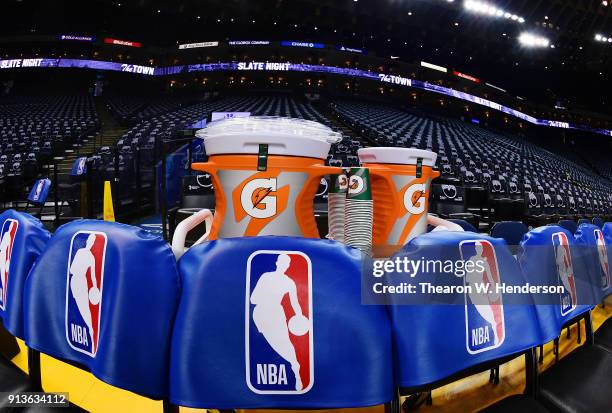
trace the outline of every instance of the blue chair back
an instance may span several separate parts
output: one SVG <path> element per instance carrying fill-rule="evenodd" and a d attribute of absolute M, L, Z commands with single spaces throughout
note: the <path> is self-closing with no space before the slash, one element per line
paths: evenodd
<path fill-rule="evenodd" d="M 123 224 L 90 220 L 80 220 L 64 225 L 57 230 L 27 279 L 24 296 L 25 304 L 25 340 L 29 347 L 59 359 L 77 364 L 89 370 L 96 377 L 114 386 L 154 398 L 167 397 L 171 329 L 179 299 L 179 281 L 175 259 L 167 243 L 143 230 Z"/>
<path fill-rule="evenodd" d="M 591 274 L 594 293 L 598 300 L 602 299 L 606 296 L 612 294 L 612 267 L 610 263 L 612 244 L 608 243 L 612 240 L 606 241 L 606 237 L 602 229 L 592 224 L 581 224 L 575 235 L 576 244 L 582 247 L 579 249 L 582 253 L 586 267 Z M 612 224 L 605 224 L 609 229 Z"/>
<path fill-rule="evenodd" d="M 47 178 L 43 178 L 35 181 L 32 187 L 28 196 L 27 200 L 33 204 L 37 205 L 41 205 L 45 203 L 50 191 L 51 187 L 51 180 Z"/>
<path fill-rule="evenodd" d="M 522 242 L 518 257 L 523 273 L 528 282 L 534 285 L 563 287 L 564 291 L 560 293 L 547 295 L 539 294 L 536 301 L 536 310 L 540 318 L 541 326 L 549 340 L 558 336 L 564 324 L 576 317 L 592 309 L 596 300 L 592 283 L 592 277 L 591 272 L 585 269 L 584 258 L 571 233 L 560 226 L 551 225 L 544 227 L 537 228 L 527 233 Z"/>
<path fill-rule="evenodd" d="M 575 221 L 571 220 L 560 220 L 558 224 L 558 225 L 567 230 L 573 235 L 576 231 L 578 228 L 578 226 Z"/>
<path fill-rule="evenodd" d="M 213 407 L 218 409 L 255 408 L 320 409 L 368 406 L 391 401 L 393 385 L 391 341 L 388 316 L 384 307 L 361 305 L 361 265 L 368 266 L 369 260 L 356 250 L 332 241 L 285 237 L 253 237 L 216 240 L 190 249 L 179 261 L 183 290 L 172 339 L 170 402 L 191 407 Z"/>
<path fill-rule="evenodd" d="M 528 231 L 527 226 L 521 222 L 515 221 L 503 221 L 495 224 L 491 231 L 491 236 L 494 238 L 501 238 L 505 240 L 507 244 L 511 246 L 515 246 L 519 245 L 523 237 Z"/>
<path fill-rule="evenodd" d="M 592 219 L 592 223 L 600 228 L 603 228 L 604 223 L 602 219 L 599 217 L 595 217 Z"/>
<path fill-rule="evenodd" d="M 497 291 L 496 287 L 505 284 L 511 287 L 525 285 L 520 268 L 503 240 L 467 232 L 432 232 L 413 239 L 391 259 L 407 259 L 413 261 L 427 260 L 448 262 L 481 263 L 466 272 L 450 274 L 435 266 L 431 266 L 433 271 L 411 278 L 401 274 L 400 280 L 416 286 L 421 295 L 419 305 L 401 305 L 404 298 L 397 294 L 391 294 L 389 311 L 391 315 L 397 371 L 397 384 L 403 388 L 415 388 L 434 385 L 453 375 L 499 359 L 519 354 L 538 345 L 543 342 L 535 309 L 529 295 L 522 303 L 515 300 L 514 295 Z M 445 294 L 420 290 L 423 282 L 429 283 L 434 287 L 451 287 Z M 490 287 L 491 294 L 473 294 L 477 291 L 476 282 Z"/>
<path fill-rule="evenodd" d="M 0 317 L 6 330 L 16 337 L 24 339 L 24 323 L 23 296 L 24 286 L 30 270 L 39 256 L 44 250 L 51 234 L 45 229 L 39 220 L 27 214 L 11 210 L 0 214 Z"/>

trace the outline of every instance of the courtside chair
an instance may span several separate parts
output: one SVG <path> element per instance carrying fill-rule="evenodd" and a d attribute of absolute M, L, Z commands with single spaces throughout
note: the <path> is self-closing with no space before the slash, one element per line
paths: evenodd
<path fill-rule="evenodd" d="M 120 408 L 133 411 L 161 411 L 169 405 L 161 402 L 168 396 L 168 372 L 171 331 L 178 303 L 180 286 L 175 258 L 168 244 L 160 238 L 136 227 L 117 223 L 93 220 L 79 220 L 62 226 L 57 230 L 27 278 L 24 294 L 25 308 L 25 343 L 34 351 L 31 359 L 39 368 L 38 372 L 31 371 L 32 378 L 46 391 L 68 391 L 73 401 L 86 410 L 108 410 Z M 94 401 L 87 398 L 91 388 L 96 388 Z"/>
<path fill-rule="evenodd" d="M 27 276 L 35 261 L 44 250 L 49 239 L 50 235 L 39 220 L 27 214 L 12 210 L 8 210 L 0 215 L 0 275 L 2 279 L 0 293 L 0 316 L 2 335 L 3 336 L 0 360 L 0 390 L 8 392 L 25 391 L 31 389 L 31 383 L 28 376 L 28 350 L 23 342 L 24 334 L 24 316 L 23 291 Z"/>
<path fill-rule="evenodd" d="M 530 295 L 517 302 L 513 295 L 503 293 L 486 299 L 479 308 L 474 305 L 473 296 L 467 293 L 458 292 L 451 294 L 422 294 L 415 305 L 403 305 L 402 299 L 394 294 L 390 297 L 390 310 L 397 367 L 396 378 L 400 396 L 429 391 L 455 381 L 490 369 L 519 357 L 524 357 L 526 365 L 526 386 L 524 394 L 508 397 L 485 410 L 489 412 L 523 411 L 547 412 L 535 399 L 537 388 L 537 366 L 535 348 L 557 332 L 546 335 L 542 329 Z M 502 283 L 511 286 L 524 285 L 525 281 L 518 264 L 503 240 L 483 235 L 465 232 L 440 232 L 426 234 L 412 240 L 395 257 L 412 259 L 449 260 L 455 261 L 486 260 L 489 266 L 488 276 L 496 286 Z M 427 274 L 427 278 L 433 285 L 460 287 L 471 284 L 471 280 L 484 278 L 480 272 L 460 277 L 452 274 L 434 272 Z M 407 281 L 416 284 L 424 281 L 418 277 Z"/>
<path fill-rule="evenodd" d="M 172 351 L 170 367 L 170 401 L 175 405 L 196 408 L 231 409 L 327 409 L 361 407 L 385 404 L 392 400 L 393 372 L 390 326 L 385 306 L 362 305 L 361 292 L 361 271 L 369 271 L 370 260 L 359 251 L 336 242 L 326 240 L 268 236 L 217 240 L 192 247 L 179 260 L 182 289 L 181 299 L 172 336 Z"/>

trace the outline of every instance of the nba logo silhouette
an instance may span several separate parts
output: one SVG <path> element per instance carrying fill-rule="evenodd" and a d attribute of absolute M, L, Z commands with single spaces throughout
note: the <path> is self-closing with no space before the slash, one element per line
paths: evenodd
<path fill-rule="evenodd" d="M 308 392 L 312 387 L 314 379 L 313 317 L 312 304 L 312 268 L 310 258 L 299 251 L 255 251 L 249 258 L 247 263 L 245 313 L 245 343 L 246 377 L 247 385 L 255 394 L 302 394 Z"/>
<path fill-rule="evenodd" d="M 601 230 L 597 229 L 594 232 L 596 240 L 597 251 L 599 260 L 601 277 L 602 285 L 602 289 L 606 289 L 610 287 L 611 281 L 610 269 L 609 264 L 607 248 L 603 234 Z"/>
<path fill-rule="evenodd" d="M 4 311 L 6 307 L 7 295 L 7 290 L 10 278 L 9 276 L 10 266 L 14 242 L 18 227 L 18 221 L 11 219 L 4 220 L 4 222 L 0 231 L 0 289 L 1 287 L 0 296 L 0 309 Z"/>
<path fill-rule="evenodd" d="M 461 257 L 464 262 L 473 262 L 472 271 L 466 271 L 464 278 L 464 286 L 468 287 L 464 295 L 465 303 L 466 345 L 468 353 L 475 354 L 494 349 L 502 345 L 505 339 L 505 328 L 504 311 L 501 292 L 497 292 L 497 286 L 501 284 L 499 269 L 493 244 L 486 240 L 472 240 L 460 242 Z"/>
<path fill-rule="evenodd" d="M 106 234 L 100 232 L 80 231 L 72 237 L 68 259 L 67 272 L 66 295 L 65 331 L 67 340 L 71 348 L 95 358 L 98 348 L 104 274 L 105 256 L 107 241 Z"/>
<path fill-rule="evenodd" d="M 560 232 L 552 235 L 552 240 L 554 247 L 555 260 L 559 282 L 564 288 L 564 292 L 560 294 L 561 308 L 561 315 L 565 316 L 576 308 L 577 298 L 573 266 L 570 250 L 568 237 L 565 233 Z"/>

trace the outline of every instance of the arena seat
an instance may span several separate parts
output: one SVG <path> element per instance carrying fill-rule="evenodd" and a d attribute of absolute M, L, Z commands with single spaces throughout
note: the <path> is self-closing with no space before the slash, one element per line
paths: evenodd
<path fill-rule="evenodd" d="M 27 214 L 12 210 L 8 210 L 0 215 L 0 248 L 1 260 L 8 264 L 8 268 L 1 268 L 7 272 L 3 275 L 0 303 L 0 315 L 4 328 L 14 336 L 24 339 L 24 317 L 23 298 L 24 286 L 30 270 L 35 262 L 44 250 L 50 237 L 50 233 L 45 229 L 39 220 Z"/>
<path fill-rule="evenodd" d="M 524 235 L 528 232 L 528 228 L 521 222 L 513 221 L 496 222 L 491 230 L 491 236 L 494 238 L 501 238 L 505 240 L 510 249 L 514 255 L 517 251 L 520 243 Z"/>
<path fill-rule="evenodd" d="M 97 130 L 100 126 L 93 97 L 85 95 L 63 96 L 51 96 L 19 96 L 3 97 L 0 106 L 0 165 L 4 164 L 5 184 L 7 191 L 3 194 L 5 198 L 13 201 L 23 199 L 24 186 L 29 185 L 42 172 L 44 164 L 55 153 L 60 154 L 64 149 L 81 141 L 84 136 Z"/>
<path fill-rule="evenodd" d="M 464 188 L 459 186 L 448 184 L 439 185 L 437 184 L 433 184 L 431 189 L 433 200 L 433 212 L 439 215 L 446 217 L 451 216 L 452 214 L 465 212 L 466 208 L 466 204 Z"/>
<path fill-rule="evenodd" d="M 539 400 L 552 411 L 569 412 L 606 412 L 605 406 L 610 406 L 610 398 L 608 393 L 601 390 L 612 385 L 612 377 L 607 373 L 612 365 L 612 354 L 592 345 L 593 339 L 590 309 L 594 307 L 597 297 L 596 287 L 600 281 L 589 268 L 587 251 L 582 246 L 581 241 L 589 228 L 582 224 L 575 241 L 568 231 L 558 226 L 543 227 L 531 231 L 526 235 L 521 244 L 522 249 L 519 258 L 523 272 L 529 282 L 542 281 L 544 285 L 560 284 L 564 278 L 561 272 L 565 272 L 572 292 L 567 297 L 572 301 L 566 301 L 564 297 L 550 297 L 557 303 L 542 301 L 536 308 L 543 330 L 550 335 L 568 325 L 584 319 L 587 337 L 583 346 L 575 350 L 545 371 L 540 376 Z"/>
<path fill-rule="evenodd" d="M 331 241 L 286 237 L 255 237 L 217 240 L 190 248 L 179 261 L 183 289 L 173 333 L 170 372 L 170 401 L 175 405 L 223 409 L 246 408 L 326 409 L 378 405 L 392 400 L 393 374 L 389 320 L 384 306 L 361 305 L 360 272 L 369 262 L 359 251 Z M 304 315 L 303 331 L 293 330 L 289 322 L 290 335 L 282 330 L 298 311 Z M 291 279 L 270 284 L 274 278 L 263 277 L 282 277 L 285 272 Z M 294 363 L 298 363 L 301 386 L 296 379 Z M 284 297 L 291 290 L 297 291 L 297 299 Z M 265 290 L 274 285 L 280 289 Z"/>
<path fill-rule="evenodd" d="M 600 345 L 612 350 L 612 318 L 609 318 L 595 333 L 595 342 Z M 612 263 L 612 223 L 607 222 L 603 226 L 602 231 L 607 248 L 608 263 Z M 603 290 L 602 294 L 604 298 L 608 296 L 612 295 L 612 287 L 607 289 Z"/>
<path fill-rule="evenodd" d="M 0 391 L 26 391 L 32 389 L 28 376 L 27 349 L 23 343 L 24 332 L 23 323 L 24 317 L 22 297 L 25 281 L 32 266 L 44 248 L 50 236 L 39 221 L 27 214 L 9 210 L 0 215 L 0 264 L 0 276 L 2 280 L 0 292 L 0 329 L 5 330 L 0 348 Z M 6 408 L 4 398 L 0 404 L 0 408 Z"/>
<path fill-rule="evenodd" d="M 612 293 L 612 286 L 610 261 L 609 257 L 610 255 L 605 238 L 604 232 L 598 227 L 589 223 L 585 223 L 580 225 L 574 235 L 576 243 L 579 247 L 579 251 L 583 257 L 585 265 L 585 269 L 590 272 L 593 289 L 595 296 L 593 303 L 601 302 L 602 299 Z"/>
<path fill-rule="evenodd" d="M 592 223 L 597 226 L 601 228 L 603 228 L 604 223 L 602 219 L 599 217 L 595 217 L 592 219 Z"/>
<path fill-rule="evenodd" d="M 438 166 L 442 174 L 437 182 L 441 184 L 464 185 L 467 190 L 468 206 L 492 204 L 499 219 L 521 219 L 527 208 L 527 221 L 536 226 L 545 225 L 553 220 L 574 215 L 578 218 L 589 215 L 594 211 L 595 199 L 600 198 L 603 210 L 610 210 L 610 183 L 576 158 L 563 157 L 532 144 L 523 139 L 492 132 L 484 128 L 453 119 L 427 115 L 415 110 L 401 110 L 391 106 L 360 101 L 338 100 L 331 105 L 341 121 L 368 137 L 377 145 L 429 149 L 439 154 Z M 479 188 L 488 187 L 485 194 L 478 193 L 478 197 L 485 195 L 485 199 L 478 199 L 474 205 L 471 187 Z M 589 196 L 584 195 L 584 188 L 589 188 Z M 569 196 L 572 202 L 566 203 L 564 199 Z M 594 203 L 589 206 L 590 199 Z"/>
<path fill-rule="evenodd" d="M 612 368 L 612 352 L 592 345 L 587 342 L 585 345 L 575 350 L 567 356 L 540 375 L 540 391 L 539 400 L 552 411 L 586 413 L 597 412 L 608 413 L 611 403 L 609 390 L 612 383 L 612 377 L 609 372 Z"/>
<path fill-rule="evenodd" d="M 126 398 L 120 388 L 154 399 L 161 399 L 167 397 L 171 330 L 179 298 L 179 282 L 176 264 L 169 246 L 160 238 L 138 228 L 117 223 L 89 220 L 80 220 L 59 227 L 28 277 L 25 288 L 25 330 L 26 344 L 41 355 L 42 388 L 72 392 L 71 396 L 84 398 L 95 381 L 87 372 L 111 386 L 100 386 L 97 403 L 106 403 L 107 410 L 113 405 L 113 397 Z M 89 411 L 91 406 L 81 405 Z M 145 399 L 142 403 L 154 403 Z M 133 409 L 143 410 L 142 406 Z"/>
<path fill-rule="evenodd" d="M 578 227 L 578 226 L 575 221 L 571 220 L 562 220 L 558 222 L 558 225 L 569 231 L 572 235 L 577 231 Z"/>
<path fill-rule="evenodd" d="M 539 294 L 536 309 L 546 336 L 551 340 L 558 336 L 551 336 L 555 331 L 559 333 L 564 327 L 591 310 L 596 302 L 595 292 L 593 288 L 593 278 L 591 272 L 584 269 L 585 265 L 584 257 L 577 249 L 575 239 L 569 231 L 557 225 L 535 228 L 526 234 L 520 244 L 519 252 L 517 257 L 526 280 L 532 284 L 547 285 L 566 285 L 562 278 L 558 265 L 567 264 L 571 275 L 567 285 L 572 285 L 576 288 L 571 292 L 566 306 L 557 311 L 562 304 L 558 296 L 547 297 Z"/>
<path fill-rule="evenodd" d="M 536 365 L 534 348 L 549 338 L 542 334 L 537 313 L 529 296 L 521 303 L 516 302 L 512 295 L 503 293 L 494 299 L 484 297 L 490 304 L 481 304 L 482 312 L 474 305 L 470 294 L 458 292 L 453 294 L 424 294 L 418 305 L 404 305 L 393 293 L 390 298 L 390 310 L 397 364 L 397 379 L 401 395 L 428 391 L 454 381 L 492 368 L 520 356 L 525 356 L 527 384 L 524 397 L 516 397 L 505 403 L 529 412 L 529 406 L 540 406 L 534 401 Z M 523 285 L 525 281 L 517 262 L 511 254 L 503 240 L 467 232 L 432 232 L 413 239 L 393 258 L 424 259 L 438 260 L 442 255 L 446 259 L 454 261 L 467 261 L 479 256 L 485 257 L 489 264 L 494 282 L 510 285 Z M 451 274 L 433 271 L 427 278 L 432 284 L 442 286 L 463 286 L 469 275 L 461 277 Z M 402 280 L 417 285 L 423 280 L 403 276 Z M 496 407 L 488 411 L 505 411 Z"/>

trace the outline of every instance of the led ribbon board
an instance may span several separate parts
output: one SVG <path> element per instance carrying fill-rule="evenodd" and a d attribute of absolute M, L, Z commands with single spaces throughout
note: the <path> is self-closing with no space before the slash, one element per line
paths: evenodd
<path fill-rule="evenodd" d="M 138 42 L 124 40 L 109 38 L 104 38 L 103 42 L 106 44 L 109 44 L 123 46 L 139 48 L 142 47 L 142 43 Z"/>
<path fill-rule="evenodd" d="M 57 59 L 42 58 L 38 59 L 10 59 L 0 60 L 0 70 L 9 69 L 60 67 L 116 71 L 155 76 L 163 76 L 196 72 L 253 71 L 287 71 L 311 73 L 321 73 L 373 80 L 400 86 L 412 87 L 470 102 L 479 105 L 504 113 L 535 125 L 585 131 L 608 136 L 612 136 L 612 130 L 593 128 L 587 126 L 551 120 L 539 119 L 493 101 L 453 89 L 397 75 L 378 73 L 363 70 L 328 66 L 282 62 L 236 62 L 187 65 L 163 67 L 154 67 L 134 65 L 103 61 L 78 59 Z"/>

